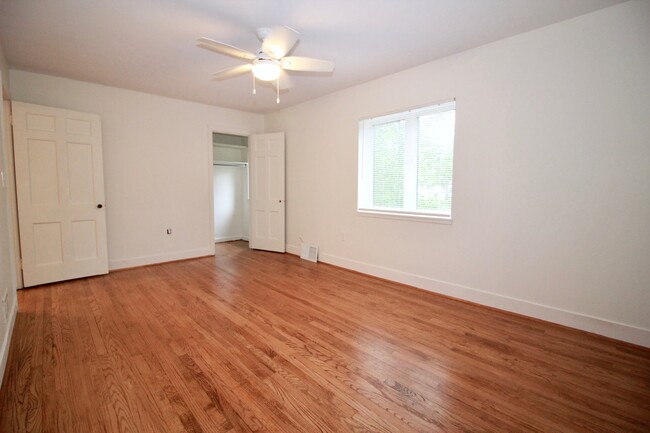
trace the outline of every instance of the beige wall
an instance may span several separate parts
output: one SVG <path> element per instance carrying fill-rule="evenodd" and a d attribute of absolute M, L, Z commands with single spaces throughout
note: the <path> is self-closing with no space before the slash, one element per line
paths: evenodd
<path fill-rule="evenodd" d="M 2 41 L 0 41 L 0 71 L 2 72 L 2 76 L 0 82 L 2 86 L 2 91 L 3 99 L 9 99 L 9 66 L 4 53 L 2 45 Z"/>
<path fill-rule="evenodd" d="M 8 169 L 11 163 L 7 140 L 10 129 L 5 111 L 7 106 L 4 102 L 0 108 L 0 169 L 1 175 L 4 179 L 4 183 L 0 184 L 0 302 L 0 354 L 0 385 L 4 375 L 12 329 L 17 305 L 17 298 L 16 294 L 17 282 L 16 269 L 14 259 L 13 236 L 13 208 L 11 204 L 11 183 Z M 2 83 L 2 96 L 8 98 L 9 94 L 8 83 L 8 67 L 2 49 L 2 45 L 0 40 L 0 83 Z"/>
<path fill-rule="evenodd" d="M 111 269 L 214 254 L 212 199 L 212 130 L 243 135 L 264 131 L 264 118 L 259 115 L 62 78 L 11 70 L 11 92 L 14 100 L 99 114 L 102 119 L 102 125 L 109 260 Z M 172 236 L 166 234 L 166 228 L 172 228 Z"/>
<path fill-rule="evenodd" d="M 268 115 L 267 130 L 287 132 L 287 240 L 290 251 L 297 252 L 300 240 L 321 245 L 322 260 L 432 290 L 650 346 L 650 79 L 650 1 L 632 1 L 439 60 Z M 364 217 L 356 214 L 358 119 L 452 98 L 457 98 L 457 121 L 452 225 Z"/>

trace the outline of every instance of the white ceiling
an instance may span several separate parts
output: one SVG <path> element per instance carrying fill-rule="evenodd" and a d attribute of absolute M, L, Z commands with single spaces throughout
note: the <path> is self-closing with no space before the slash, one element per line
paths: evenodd
<path fill-rule="evenodd" d="M 266 113 L 471 48 L 616 4 L 621 0 L 185 0 L 0 0 L 0 38 L 10 67 L 260 113 Z M 252 94 L 252 78 L 248 75 L 222 81 L 211 81 L 212 72 L 241 63 L 237 59 L 210 52 L 196 46 L 196 37 L 206 36 L 256 53 L 260 44 L 255 35 L 255 28 L 283 24 L 296 29 L 302 33 L 292 55 L 316 57 L 336 61 L 336 71 L 330 76 L 310 76 L 292 72 L 295 87 L 281 94 L 281 106 L 276 106 L 273 87 L 258 86 L 257 96 Z"/>

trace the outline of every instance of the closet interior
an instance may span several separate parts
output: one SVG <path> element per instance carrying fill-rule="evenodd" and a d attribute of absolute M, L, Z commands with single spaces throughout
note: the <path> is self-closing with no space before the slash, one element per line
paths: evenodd
<path fill-rule="evenodd" d="M 214 224 L 215 242 L 222 242 L 236 240 L 248 240 L 249 220 L 248 160 L 248 137 L 218 133 L 213 133 L 213 164 Z"/>

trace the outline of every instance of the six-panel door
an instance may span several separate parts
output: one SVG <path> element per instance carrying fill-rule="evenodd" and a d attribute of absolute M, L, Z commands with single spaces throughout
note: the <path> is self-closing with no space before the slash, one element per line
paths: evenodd
<path fill-rule="evenodd" d="M 285 252 L 285 150 L 284 133 L 254 134 L 249 137 L 249 159 L 251 206 L 251 226 L 249 240 L 250 248 L 281 252 Z"/>
<path fill-rule="evenodd" d="M 108 266 L 102 158 L 101 125 L 100 118 L 96 115 L 30 104 L 13 102 L 14 148 L 21 251 L 25 287 L 29 286 L 81 277 L 108 273 Z"/>

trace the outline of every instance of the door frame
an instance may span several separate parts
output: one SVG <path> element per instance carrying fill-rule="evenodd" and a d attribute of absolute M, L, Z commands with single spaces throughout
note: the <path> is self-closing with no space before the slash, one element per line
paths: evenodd
<path fill-rule="evenodd" d="M 209 200 L 209 219 L 208 217 L 211 251 L 214 256 L 216 253 L 215 245 L 214 214 L 214 186 L 213 163 L 213 133 L 217 133 L 242 136 L 248 137 L 251 135 L 261 133 L 259 132 L 255 132 L 248 129 L 227 126 L 227 127 L 215 124 L 207 126 L 207 144 L 208 168 L 207 172 Z M 250 216 L 249 218 L 249 236 L 250 234 Z M 250 172 L 249 175 L 249 182 L 250 180 Z"/>
<path fill-rule="evenodd" d="M 6 180 L 5 178 L 8 195 L 8 212 L 10 213 L 12 246 L 14 272 L 16 287 L 18 289 L 24 288 L 22 270 L 22 259 L 20 247 L 19 227 L 17 205 L 17 195 L 15 177 L 15 171 L 12 118 L 11 105 L 11 99 L 8 93 L 3 87 L 2 98 L 2 108 L 0 109 L 2 126 L 0 128 L 2 132 L 2 136 L 0 140 L 5 158 Z"/>
<path fill-rule="evenodd" d="M 10 252 L 9 257 L 11 271 L 10 278 L 15 287 L 6 287 L 7 290 L 23 289 L 22 262 L 20 247 L 20 241 L 18 228 L 16 190 L 14 156 L 13 149 L 13 130 L 11 104 L 11 99 L 9 93 L 8 88 L 3 85 L 5 81 L 4 77 L 7 71 L 0 71 L 0 94 L 2 101 L 2 105 L 0 108 L 0 151 L 3 156 L 4 166 L 0 168 L 3 172 L 5 177 L 6 203 L 7 218 L 6 223 L 10 232 L 8 234 L 9 248 Z"/>

